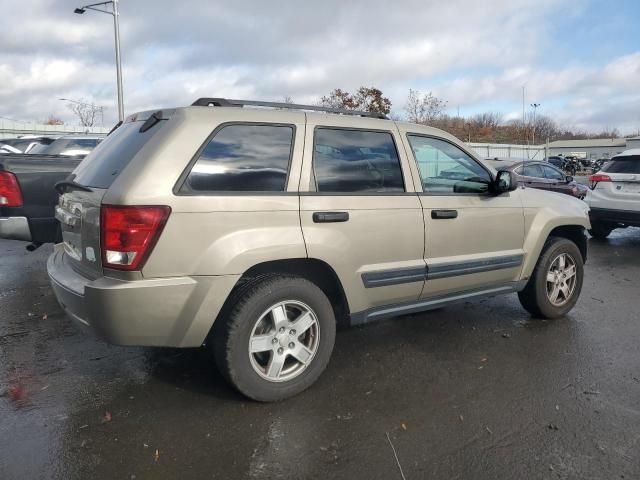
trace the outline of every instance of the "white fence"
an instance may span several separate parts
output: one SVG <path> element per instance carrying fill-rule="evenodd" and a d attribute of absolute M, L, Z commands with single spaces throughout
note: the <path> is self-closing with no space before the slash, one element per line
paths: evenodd
<path fill-rule="evenodd" d="M 543 160 L 547 157 L 545 145 L 528 145 L 506 144 L 467 143 L 467 145 L 484 158 L 492 158 L 496 157 L 505 158 L 509 157 L 514 158 Z"/>
<path fill-rule="evenodd" d="M 61 125 L 50 125 L 26 122 L 20 122 L 0 118 L 0 138 L 11 138 L 26 135 L 51 135 L 55 136 L 71 134 L 89 133 L 94 134 L 104 134 L 109 133 L 110 127 L 92 127 Z"/>

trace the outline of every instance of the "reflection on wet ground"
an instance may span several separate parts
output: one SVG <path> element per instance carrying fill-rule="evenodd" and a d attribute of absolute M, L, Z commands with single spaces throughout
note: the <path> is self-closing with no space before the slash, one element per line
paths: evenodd
<path fill-rule="evenodd" d="M 44 269 L 47 247 L 29 255 L 19 242 L 0 242 L 0 479 L 47 478 L 401 478 L 386 432 L 395 447 L 406 478 L 638 478 L 640 474 L 640 288 L 640 229 L 615 232 L 608 242 L 592 242 L 583 293 L 577 308 L 566 319 L 549 322 L 531 320 L 514 297 L 501 297 L 339 332 L 332 362 L 320 381 L 304 394 L 285 402 L 265 405 L 245 400 L 225 384 L 205 352 L 198 350 L 123 348 L 110 346 L 78 333 L 63 316 L 50 291 Z"/>

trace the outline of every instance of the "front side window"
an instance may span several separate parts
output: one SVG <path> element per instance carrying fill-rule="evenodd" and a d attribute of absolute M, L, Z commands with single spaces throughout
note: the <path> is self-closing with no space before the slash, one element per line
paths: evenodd
<path fill-rule="evenodd" d="M 400 162 L 394 141 L 390 132 L 355 130 L 322 127 L 316 129 L 314 137 L 313 170 L 317 192 L 344 192 L 348 193 L 359 192 L 373 192 L 380 193 L 405 191 Z"/>
<path fill-rule="evenodd" d="M 440 139 L 410 134 L 408 138 L 420 173 L 424 192 L 438 194 L 486 193 L 491 179 L 490 174 L 477 162 L 462 150 L 449 142 Z"/>
<path fill-rule="evenodd" d="M 194 192 L 238 191 L 251 192 L 264 192 L 285 191 L 286 182 L 292 149 L 294 130 L 292 126 L 247 124 L 233 124 L 224 126 L 217 132 L 204 149 L 188 175 L 183 190 Z"/>
<path fill-rule="evenodd" d="M 539 165 L 535 164 L 525 164 L 523 168 L 523 175 L 528 177 L 543 178 L 544 178 L 544 175 L 542 169 Z"/>
<path fill-rule="evenodd" d="M 563 181 L 565 177 L 564 176 L 561 172 L 554 168 L 549 166 L 544 165 L 542 168 L 544 172 L 546 178 L 549 179 Z"/>

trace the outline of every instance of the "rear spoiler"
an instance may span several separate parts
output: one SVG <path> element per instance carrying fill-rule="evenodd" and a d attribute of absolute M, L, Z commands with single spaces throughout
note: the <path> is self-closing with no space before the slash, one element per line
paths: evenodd
<path fill-rule="evenodd" d="M 139 131 L 142 133 L 150 129 L 161 121 L 168 120 L 175 111 L 175 109 L 166 109 L 164 110 L 151 110 L 135 113 L 127 117 L 124 121 L 120 121 L 114 125 L 107 135 L 107 137 L 123 124 L 137 122 L 144 122 Z"/>

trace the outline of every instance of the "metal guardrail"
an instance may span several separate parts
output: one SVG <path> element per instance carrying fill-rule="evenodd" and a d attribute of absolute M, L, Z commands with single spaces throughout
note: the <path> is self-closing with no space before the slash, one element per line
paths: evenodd
<path fill-rule="evenodd" d="M 92 134 L 105 134 L 109 132 L 110 127 L 91 127 L 64 125 L 51 125 L 28 122 L 22 122 L 9 120 L 0 118 L 0 138 L 11 138 L 26 135 L 47 135 L 56 136 L 74 134 L 81 134 L 85 133 Z"/>

